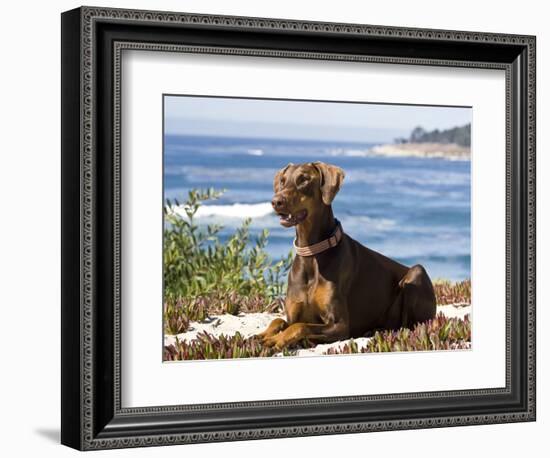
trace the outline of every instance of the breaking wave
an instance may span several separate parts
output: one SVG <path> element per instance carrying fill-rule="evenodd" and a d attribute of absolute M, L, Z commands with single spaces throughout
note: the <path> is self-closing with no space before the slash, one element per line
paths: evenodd
<path fill-rule="evenodd" d="M 249 218 L 260 218 L 273 213 L 271 203 L 267 202 L 251 204 L 236 203 L 227 205 L 202 205 L 198 210 L 194 217 L 199 218 L 218 217 L 227 218 L 236 218 L 240 219 Z M 185 206 L 173 207 L 174 212 L 183 216 L 185 216 Z"/>

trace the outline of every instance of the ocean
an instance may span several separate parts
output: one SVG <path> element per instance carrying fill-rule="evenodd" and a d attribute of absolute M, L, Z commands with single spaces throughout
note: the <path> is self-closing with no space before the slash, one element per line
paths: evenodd
<path fill-rule="evenodd" d="M 276 261 L 290 251 L 295 230 L 282 228 L 271 208 L 273 178 L 276 172 L 290 162 L 296 163 L 320 160 L 342 167 L 346 174 L 343 186 L 333 202 L 334 215 L 341 221 L 344 231 L 366 246 L 407 265 L 423 264 L 432 279 L 441 278 L 457 281 L 470 278 L 470 223 L 471 219 L 470 192 L 470 161 L 435 158 L 387 157 L 374 155 L 369 152 L 374 143 L 322 142 L 295 140 L 246 138 L 201 137 L 166 135 L 164 157 L 164 193 L 166 198 L 184 201 L 188 191 L 194 188 L 213 188 L 227 190 L 220 199 L 206 203 L 200 210 L 197 221 L 200 225 L 216 222 L 224 225 L 221 235 L 223 240 L 242 224 L 243 218 L 252 217 L 251 231 L 254 236 L 264 229 L 269 229 L 268 253 Z"/>

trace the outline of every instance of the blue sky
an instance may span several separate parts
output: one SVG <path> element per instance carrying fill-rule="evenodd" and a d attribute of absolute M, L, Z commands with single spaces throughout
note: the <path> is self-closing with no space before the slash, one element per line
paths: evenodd
<path fill-rule="evenodd" d="M 386 105 L 362 103 L 293 101 L 178 96 L 165 96 L 165 134 L 277 138 L 332 141 L 337 140 L 364 142 L 388 142 L 397 137 L 408 136 L 414 127 L 421 126 L 427 130 L 442 129 L 463 125 L 471 121 L 471 108 L 401 105 Z"/>

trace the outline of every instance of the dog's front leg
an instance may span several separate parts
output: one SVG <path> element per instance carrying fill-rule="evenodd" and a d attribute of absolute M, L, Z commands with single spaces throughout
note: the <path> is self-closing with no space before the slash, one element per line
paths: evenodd
<path fill-rule="evenodd" d="M 295 345 L 307 338 L 308 340 L 319 343 L 327 343 L 349 338 L 349 327 L 347 323 L 343 321 L 338 321 L 340 322 L 325 324 L 295 323 L 285 328 L 284 330 L 264 339 L 264 345 L 281 350 L 286 347 Z"/>
<path fill-rule="evenodd" d="M 285 312 L 287 320 L 280 318 L 275 318 L 269 325 L 266 330 L 255 336 L 259 338 L 263 341 L 272 337 L 287 329 L 289 325 L 296 322 L 302 307 L 304 307 L 304 301 L 294 300 L 287 296 L 285 303 Z"/>
<path fill-rule="evenodd" d="M 255 336 L 263 340 L 270 338 L 284 330 L 288 327 L 288 322 L 281 318 L 275 318 L 269 325 L 266 330 L 261 333 Z"/>

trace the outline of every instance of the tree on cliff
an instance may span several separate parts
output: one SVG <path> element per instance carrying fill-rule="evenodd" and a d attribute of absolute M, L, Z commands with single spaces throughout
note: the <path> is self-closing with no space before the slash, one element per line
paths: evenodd
<path fill-rule="evenodd" d="M 471 123 L 466 124 L 466 125 L 449 129 L 443 130 L 436 129 L 428 132 L 420 126 L 414 128 L 408 139 L 406 138 L 398 138 L 394 141 L 397 143 L 454 143 L 463 146 L 469 147 L 471 142 Z"/>

